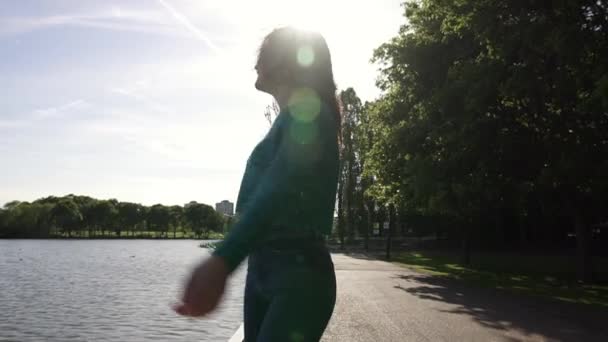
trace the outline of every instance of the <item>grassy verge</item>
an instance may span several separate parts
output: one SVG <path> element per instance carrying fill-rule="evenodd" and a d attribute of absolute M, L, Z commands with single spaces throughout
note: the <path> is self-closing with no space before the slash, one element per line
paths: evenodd
<path fill-rule="evenodd" d="M 458 256 L 453 254 L 424 252 L 404 252 L 395 256 L 394 261 L 409 268 L 422 273 L 459 279 L 475 285 L 500 289 L 524 294 L 544 297 L 562 301 L 593 305 L 608 308 L 608 285 L 583 285 L 576 282 L 569 266 L 563 259 L 571 259 L 563 257 L 496 255 L 473 255 L 478 261 L 467 267 L 458 262 Z M 601 267 L 606 266 L 607 260 L 600 260 Z"/>

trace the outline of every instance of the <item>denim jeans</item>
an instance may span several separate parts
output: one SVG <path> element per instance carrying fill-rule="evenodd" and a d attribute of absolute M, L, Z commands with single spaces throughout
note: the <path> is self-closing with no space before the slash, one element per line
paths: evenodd
<path fill-rule="evenodd" d="M 331 256 L 323 242 L 308 242 L 292 245 L 280 243 L 260 248 L 249 256 L 245 293 L 244 318 L 245 342 L 264 342 L 277 341 L 284 342 L 319 341 L 333 312 L 336 298 L 336 280 Z"/>

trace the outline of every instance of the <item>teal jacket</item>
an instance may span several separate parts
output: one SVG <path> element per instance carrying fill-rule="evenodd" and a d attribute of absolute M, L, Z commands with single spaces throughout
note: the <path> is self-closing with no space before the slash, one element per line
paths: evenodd
<path fill-rule="evenodd" d="M 338 130 L 334 114 L 327 110 L 322 109 L 320 114 L 312 118 L 295 115 L 288 111 L 283 111 L 278 115 L 268 133 L 253 150 L 248 160 L 241 183 L 236 206 L 236 219 L 225 239 L 219 244 L 213 254 L 224 258 L 231 272 L 244 260 L 251 251 L 263 245 L 264 241 L 286 232 L 299 232 L 310 230 L 323 234 L 329 234 L 332 227 L 339 168 L 339 154 L 336 136 Z"/>

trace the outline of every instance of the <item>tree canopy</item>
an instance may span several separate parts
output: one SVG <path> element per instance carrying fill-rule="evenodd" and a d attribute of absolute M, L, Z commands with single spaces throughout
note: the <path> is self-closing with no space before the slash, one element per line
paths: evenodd
<path fill-rule="evenodd" d="M 350 174 L 354 159 L 363 169 L 354 186 L 350 177 L 344 176 L 342 189 L 365 188 L 364 194 L 373 200 L 396 208 L 403 224 L 445 234 L 449 238 L 464 243 L 466 260 L 471 245 L 488 248 L 495 246 L 521 246 L 531 243 L 541 246 L 570 246 L 569 236 L 575 236 L 579 262 L 579 279 L 591 279 L 593 245 L 599 243 L 597 226 L 607 223 L 608 167 L 608 9 L 604 1 L 517 1 L 422 0 L 404 2 L 405 23 L 396 36 L 375 50 L 373 60 L 381 65 L 378 83 L 384 94 L 378 99 L 365 105 L 357 117 L 355 130 L 350 128 L 351 103 L 349 91 L 342 93 L 345 111 L 345 145 L 343 149 L 343 173 Z M 345 217 L 358 216 L 341 207 Z"/>
<path fill-rule="evenodd" d="M 13 201 L 6 203 L 0 211 L 0 238 L 19 238 L 86 237 L 90 238 L 101 237 L 168 237 L 171 230 L 176 238 L 178 230 L 184 236 L 199 237 L 208 237 L 211 232 L 223 233 L 227 220 L 224 216 L 216 212 L 211 206 L 193 201 L 183 206 L 168 206 L 157 204 L 149 207 L 137 203 L 121 202 L 115 199 L 101 200 L 86 196 L 69 195 L 62 197 L 49 196 L 32 202 Z M 197 214 L 192 216 L 191 208 L 197 208 Z"/>

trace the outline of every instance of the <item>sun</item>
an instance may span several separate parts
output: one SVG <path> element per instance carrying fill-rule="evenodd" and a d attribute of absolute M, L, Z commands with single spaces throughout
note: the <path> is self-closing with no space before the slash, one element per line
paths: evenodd
<path fill-rule="evenodd" d="M 337 27 L 339 27 L 340 10 L 340 6 L 346 4 L 342 1 L 306 0 L 307 1 L 285 0 L 268 0 L 266 9 L 271 9 L 272 14 L 280 25 L 288 25 L 305 30 L 316 31 L 326 35 L 332 35 Z"/>

